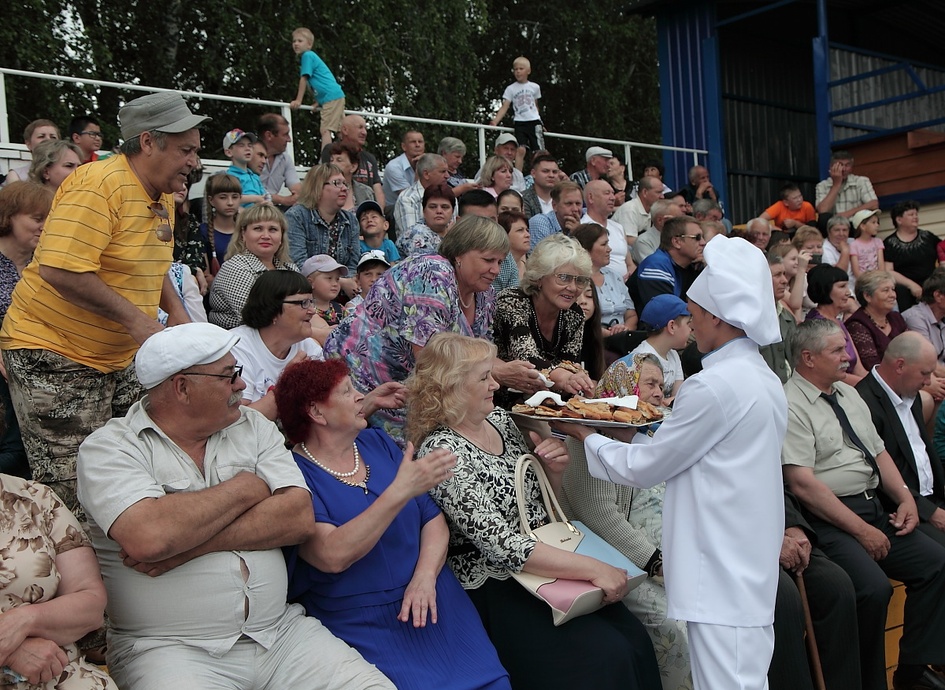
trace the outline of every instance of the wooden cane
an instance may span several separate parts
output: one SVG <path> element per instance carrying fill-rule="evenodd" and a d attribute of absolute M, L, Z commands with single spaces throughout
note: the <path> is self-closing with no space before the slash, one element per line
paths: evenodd
<path fill-rule="evenodd" d="M 806 643 L 813 680 L 816 690 L 826 690 L 825 680 L 823 674 L 812 621 L 806 590 L 805 582 L 802 573 L 795 573 L 794 577 L 800 596 L 804 616 L 806 636 Z"/>

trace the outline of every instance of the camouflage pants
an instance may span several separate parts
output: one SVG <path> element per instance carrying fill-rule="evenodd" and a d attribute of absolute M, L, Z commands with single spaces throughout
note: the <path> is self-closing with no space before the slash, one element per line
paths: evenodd
<path fill-rule="evenodd" d="M 23 441 L 34 480 L 41 482 L 51 487 L 83 524 L 87 521 L 76 496 L 76 459 L 79 446 L 86 437 L 113 417 L 123 415 L 143 392 L 136 379 L 133 364 L 117 372 L 105 374 L 48 350 L 17 349 L 3 352 L 13 406 L 20 425 Z"/>

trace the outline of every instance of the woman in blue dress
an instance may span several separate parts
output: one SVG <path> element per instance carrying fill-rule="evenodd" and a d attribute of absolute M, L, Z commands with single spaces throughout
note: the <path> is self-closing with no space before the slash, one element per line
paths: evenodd
<path fill-rule="evenodd" d="M 323 362 L 308 360 L 287 367 L 274 390 L 284 430 L 295 444 L 294 456 L 311 490 L 316 523 L 313 535 L 299 546 L 286 549 L 290 598 L 384 672 L 400 689 L 510 689 L 508 677 L 472 603 L 448 567 L 444 569 L 449 533 L 445 519 L 426 491 L 449 477 L 456 458 L 444 449 L 414 461 L 411 445 L 404 454 L 383 430 L 368 428 L 362 409 L 363 397 L 352 384 L 346 364 L 337 360 Z"/>

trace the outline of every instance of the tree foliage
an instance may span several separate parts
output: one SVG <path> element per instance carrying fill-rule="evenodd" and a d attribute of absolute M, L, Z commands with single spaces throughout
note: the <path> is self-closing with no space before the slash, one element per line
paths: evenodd
<path fill-rule="evenodd" d="M 194 3 L 97 0 L 20 0 L 12 12 L 19 20 L 0 25 L 0 64 L 8 67 L 133 84 L 279 101 L 291 101 L 298 86 L 298 62 L 289 45 L 292 28 L 307 25 L 315 35 L 315 50 L 332 69 L 346 91 L 348 109 L 472 122 L 488 122 L 505 86 L 511 82 L 511 61 L 520 54 L 532 60 L 533 80 L 541 84 L 543 117 L 547 130 L 655 142 L 659 132 L 655 28 L 650 20 L 621 14 L 621 3 L 606 1 L 591 5 L 560 0 L 438 0 L 339 0 L 328 4 L 307 0 L 200 0 Z M 13 137 L 33 118 L 47 116 L 65 126 L 72 114 L 89 111 L 100 117 L 108 146 L 118 141 L 116 116 L 119 106 L 141 92 L 7 77 L 7 96 Z M 253 128 L 257 115 L 274 108 L 193 99 L 192 108 L 213 118 L 204 138 L 205 154 L 220 158 L 219 141 L 230 127 Z M 408 125 L 393 119 L 372 124 L 369 145 L 383 161 L 399 152 L 399 136 Z M 295 115 L 293 127 L 299 163 L 313 163 L 318 119 L 306 111 Z M 462 138 L 473 153 L 478 149 L 474 130 L 422 125 L 428 145 L 447 133 Z M 576 169 L 586 144 L 549 140 L 549 147 Z"/>

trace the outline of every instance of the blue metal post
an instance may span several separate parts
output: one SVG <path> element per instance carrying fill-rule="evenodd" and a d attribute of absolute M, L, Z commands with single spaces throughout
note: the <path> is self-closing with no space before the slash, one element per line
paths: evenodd
<path fill-rule="evenodd" d="M 818 35 L 813 39 L 813 60 L 815 99 L 815 111 L 817 138 L 817 149 L 820 174 L 824 174 L 828 171 L 831 153 L 832 129 L 830 118 L 830 96 L 829 92 L 830 72 L 830 63 L 826 0 L 817 0 Z"/>
<path fill-rule="evenodd" d="M 708 161 L 712 182 L 718 196 L 724 203 L 728 199 L 727 190 L 728 175 L 722 112 L 722 103 L 720 77 L 720 63 L 718 34 L 713 30 L 712 34 L 702 41 L 703 90 L 706 136 L 706 147 L 709 151 Z"/>

